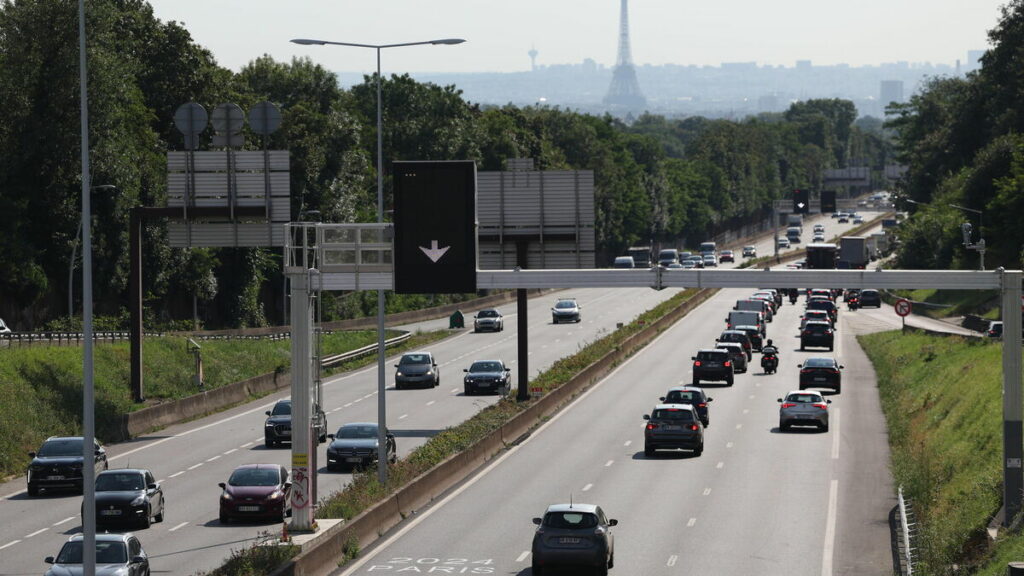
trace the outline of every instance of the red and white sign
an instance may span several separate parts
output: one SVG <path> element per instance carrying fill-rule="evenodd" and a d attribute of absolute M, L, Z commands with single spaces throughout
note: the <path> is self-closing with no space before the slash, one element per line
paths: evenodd
<path fill-rule="evenodd" d="M 912 309 L 912 305 L 910 301 L 905 299 L 898 299 L 895 304 L 894 307 L 896 314 L 902 317 L 909 315 Z"/>

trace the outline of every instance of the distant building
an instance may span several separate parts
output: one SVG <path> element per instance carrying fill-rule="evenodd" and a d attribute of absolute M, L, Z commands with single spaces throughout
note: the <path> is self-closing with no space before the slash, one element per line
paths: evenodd
<path fill-rule="evenodd" d="M 528 54 L 531 60 L 531 70 L 536 72 L 537 68 L 536 59 L 538 55 L 538 52 L 535 47 L 531 47 L 531 48 Z"/>
<path fill-rule="evenodd" d="M 899 80 L 882 80 L 880 83 L 880 94 L 879 103 L 881 107 L 880 113 L 884 114 L 886 107 L 892 103 L 903 103 L 903 81 Z"/>
<path fill-rule="evenodd" d="M 987 50 L 969 50 L 968 53 L 965 72 L 968 72 L 982 68 L 981 59 Z"/>
<path fill-rule="evenodd" d="M 812 60 L 796 60 L 795 65 L 796 69 L 801 70 L 807 70 L 812 68 Z"/>

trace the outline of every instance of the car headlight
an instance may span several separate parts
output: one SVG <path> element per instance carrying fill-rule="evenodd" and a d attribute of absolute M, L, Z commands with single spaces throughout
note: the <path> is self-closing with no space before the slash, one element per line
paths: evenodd
<path fill-rule="evenodd" d="M 231 501 L 233 500 L 233 496 L 229 493 L 225 491 L 225 492 L 222 493 L 221 498 L 222 500 L 227 501 Z"/>
<path fill-rule="evenodd" d="M 429 370 L 424 374 L 428 376 L 433 375 L 433 371 L 431 370 Z"/>
<path fill-rule="evenodd" d="M 133 500 L 132 499 L 131 506 L 139 506 L 143 505 L 146 501 L 146 497 L 144 495 L 140 495 Z"/>
<path fill-rule="evenodd" d="M 403 373 L 401 371 L 397 371 L 399 372 L 396 372 L 396 376 L 399 377 L 403 376 Z"/>
<path fill-rule="evenodd" d="M 472 383 L 474 382 L 474 378 L 470 377 L 466 377 L 465 380 L 466 383 Z"/>
<path fill-rule="evenodd" d="M 276 425 L 274 423 L 270 422 L 266 422 L 264 426 L 268 428 L 272 428 Z"/>
<path fill-rule="evenodd" d="M 282 491 L 278 490 L 274 492 L 268 497 L 268 500 L 277 500 L 283 497 L 284 493 Z"/>
<path fill-rule="evenodd" d="M 41 465 L 31 465 L 29 468 L 30 471 L 35 472 L 41 472 L 45 470 L 45 466 Z"/>

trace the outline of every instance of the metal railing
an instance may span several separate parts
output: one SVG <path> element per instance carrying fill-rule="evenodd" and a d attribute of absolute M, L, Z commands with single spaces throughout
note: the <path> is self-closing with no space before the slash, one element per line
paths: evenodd
<path fill-rule="evenodd" d="M 326 368 L 355 358 L 376 353 L 378 345 L 375 343 L 345 353 L 334 355 L 326 356 L 321 359 L 321 366 Z M 385 341 L 386 348 L 398 344 L 404 342 L 411 338 L 411 333 L 407 332 L 403 334 Z"/>
<path fill-rule="evenodd" d="M 914 572 L 914 550 L 913 541 L 916 536 L 916 523 L 914 520 L 910 499 L 904 497 L 902 484 L 898 490 L 898 506 L 900 529 L 900 557 L 902 566 L 902 573 L 907 576 L 913 576 Z"/>

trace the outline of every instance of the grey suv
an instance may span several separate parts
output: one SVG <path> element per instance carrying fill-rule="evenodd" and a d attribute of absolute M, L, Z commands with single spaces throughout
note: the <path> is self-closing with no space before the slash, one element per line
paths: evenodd
<path fill-rule="evenodd" d="M 552 569 L 558 566 L 581 566 L 596 569 L 599 574 L 607 574 L 614 564 L 614 540 L 611 528 L 617 525 L 617 520 L 608 518 L 599 506 L 588 504 L 570 503 L 549 506 L 542 518 L 532 518 L 537 527 L 532 544 L 532 574 L 536 576 L 560 574 Z"/>
<path fill-rule="evenodd" d="M 693 385 L 697 386 L 702 381 L 724 381 L 731 386 L 734 380 L 734 368 L 731 354 L 727 349 L 700 349 L 693 358 Z"/>

